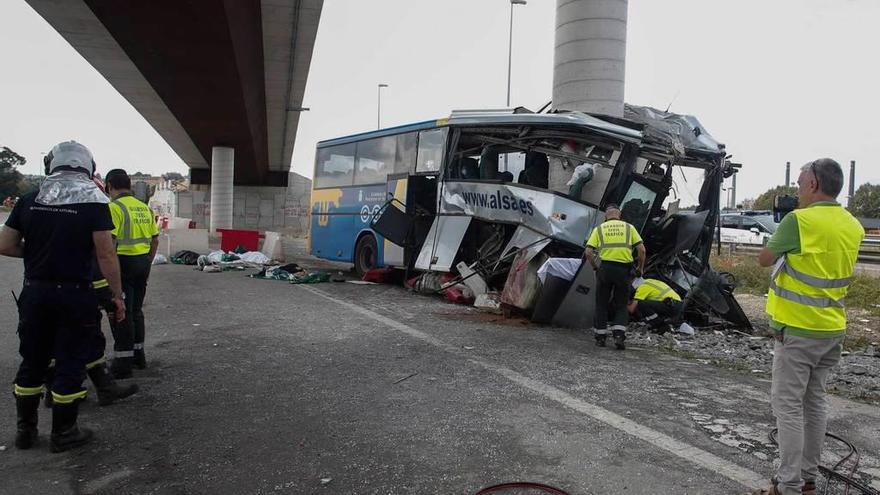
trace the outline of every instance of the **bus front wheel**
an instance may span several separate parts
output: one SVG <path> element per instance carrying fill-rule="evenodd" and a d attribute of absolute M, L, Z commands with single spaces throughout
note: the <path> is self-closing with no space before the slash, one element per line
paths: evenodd
<path fill-rule="evenodd" d="M 368 234 L 361 237 L 356 244 L 354 260 L 354 264 L 356 272 L 361 277 L 370 270 L 376 268 L 378 251 L 377 241 L 373 235 Z"/>

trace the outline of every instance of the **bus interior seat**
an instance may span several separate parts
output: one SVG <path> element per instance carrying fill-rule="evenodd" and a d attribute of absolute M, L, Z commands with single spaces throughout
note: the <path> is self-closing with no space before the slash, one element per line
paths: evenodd
<path fill-rule="evenodd" d="M 494 145 L 489 145 L 484 147 L 481 153 L 479 165 L 479 178 L 491 180 L 498 178 L 499 162 L 498 148 Z"/>
<path fill-rule="evenodd" d="M 518 183 L 529 185 L 547 189 L 549 182 L 549 161 L 547 155 L 543 153 L 532 151 L 526 153 L 524 168 L 519 174 Z"/>
<path fill-rule="evenodd" d="M 477 160 L 473 158 L 466 157 L 459 159 L 459 177 L 462 179 L 474 180 L 480 178 L 480 172 Z"/>

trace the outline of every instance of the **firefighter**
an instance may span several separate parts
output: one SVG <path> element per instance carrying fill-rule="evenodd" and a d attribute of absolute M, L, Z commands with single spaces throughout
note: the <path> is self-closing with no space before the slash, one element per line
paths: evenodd
<path fill-rule="evenodd" d="M 144 316 L 142 309 L 152 262 L 158 248 L 158 227 L 151 210 L 148 206 L 133 196 L 131 189 L 131 179 L 123 169 L 113 169 L 106 174 L 105 185 L 107 192 L 111 197 L 110 209 L 114 225 L 113 233 L 115 237 L 125 299 L 127 318 L 117 325 L 114 334 L 114 358 L 111 368 L 113 375 L 118 378 L 128 378 L 132 376 L 132 367 L 139 369 L 147 368 L 144 350 L 145 330 Z"/>
<path fill-rule="evenodd" d="M 54 352 L 57 368 L 50 388 L 54 403 L 50 448 L 51 452 L 61 452 L 86 444 L 94 435 L 89 429 L 77 427 L 78 404 L 86 395 L 86 389 L 82 386 L 95 335 L 97 298 L 91 284 L 95 259 L 108 282 L 115 311 L 120 319 L 125 313 L 118 265 L 111 234 L 113 227 L 107 198 L 91 180 L 95 165 L 91 152 L 83 145 L 70 141 L 56 145 L 45 157 L 50 174 L 35 191 L 23 197 L 14 208 L 0 234 L 0 254 L 23 258 L 25 271 L 19 306 L 19 349 L 22 359 L 14 384 L 17 414 L 16 448 L 23 449 L 31 448 L 38 438 L 38 410 L 48 367 Z"/>
<path fill-rule="evenodd" d="M 610 331 L 614 339 L 616 349 L 621 350 L 625 349 L 625 333 L 629 318 L 627 310 L 630 287 L 630 274 L 633 263 L 633 248 L 638 252 L 638 276 L 643 272 L 646 259 L 646 251 L 641 238 L 635 227 L 620 219 L 621 213 L 617 205 L 610 204 L 606 207 L 605 221 L 593 230 L 587 242 L 584 257 L 597 273 L 596 308 L 594 335 L 598 346 L 604 347 L 609 330 L 608 325 L 610 319 L 611 324 Z M 597 265 L 595 250 L 599 251 Z"/>
<path fill-rule="evenodd" d="M 641 319 L 647 323 L 654 332 L 665 333 L 671 323 L 678 318 L 682 310 L 682 300 L 675 290 L 663 281 L 656 279 L 647 278 L 634 281 L 635 291 L 633 296 L 627 307 L 629 314 Z"/>

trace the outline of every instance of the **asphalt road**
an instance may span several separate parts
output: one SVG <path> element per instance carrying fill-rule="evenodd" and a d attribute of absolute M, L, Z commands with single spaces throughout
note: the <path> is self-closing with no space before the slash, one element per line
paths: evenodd
<path fill-rule="evenodd" d="M 421 494 L 471 494 L 488 485 L 513 480 L 540 481 L 577 494 L 740 494 L 750 484 L 770 476 L 774 451 L 765 438 L 771 423 L 767 381 L 652 351 L 597 349 L 584 332 L 527 326 L 389 286 L 330 283 L 306 287 L 247 278 L 241 272 L 199 273 L 186 266 L 155 266 L 147 299 L 149 369 L 135 375 L 144 392 L 111 407 L 99 408 L 92 399 L 82 407 L 81 424 L 95 428 L 98 440 L 79 451 L 55 455 L 48 453 L 49 414 L 41 410 L 42 445 L 28 452 L 13 449 L 14 407 L 10 392 L 0 409 L 0 493 L 7 494 Z M 861 447 L 863 472 L 880 479 L 880 409 L 835 398 L 830 428 Z M 17 365 L 14 304 L 7 291 L 20 287 L 20 261 L 1 258 L 0 271 L 0 373 L 11 381 Z"/>

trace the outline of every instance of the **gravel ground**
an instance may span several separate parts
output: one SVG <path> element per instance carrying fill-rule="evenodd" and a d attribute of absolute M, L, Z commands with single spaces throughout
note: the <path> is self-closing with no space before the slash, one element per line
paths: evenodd
<path fill-rule="evenodd" d="M 745 294 L 736 297 L 756 329 L 752 335 L 727 329 L 698 329 L 695 336 L 676 334 L 659 335 L 649 332 L 645 326 L 637 324 L 631 326 L 628 338 L 633 345 L 661 348 L 703 362 L 739 370 L 759 376 L 770 374 L 773 356 L 773 341 L 764 309 L 764 297 Z M 880 336 L 877 332 L 879 319 L 860 310 L 850 310 L 849 325 L 845 349 L 839 365 L 834 369 L 829 380 L 829 389 L 839 395 L 872 404 L 880 404 Z"/>

